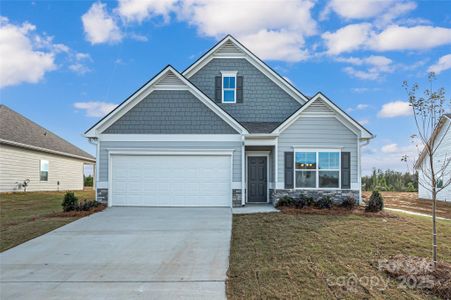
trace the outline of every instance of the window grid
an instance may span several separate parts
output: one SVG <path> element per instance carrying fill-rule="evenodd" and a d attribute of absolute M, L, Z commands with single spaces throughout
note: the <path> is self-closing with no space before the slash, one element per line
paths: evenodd
<path fill-rule="evenodd" d="M 313 189 L 311 190 L 319 189 L 326 189 L 335 190 L 341 188 L 341 151 L 332 149 L 315 150 L 309 149 L 296 149 L 294 153 L 294 189 Z M 297 168 L 296 163 L 296 153 L 316 153 L 316 169 Z M 315 172 L 315 187 L 297 187 L 296 178 L 296 173 L 299 171 L 308 171 Z M 324 169 L 320 169 L 319 153 L 338 153 L 338 169 L 332 168 Z M 320 176 L 320 172 L 338 172 L 338 187 L 320 187 L 320 181 L 319 183 Z"/>

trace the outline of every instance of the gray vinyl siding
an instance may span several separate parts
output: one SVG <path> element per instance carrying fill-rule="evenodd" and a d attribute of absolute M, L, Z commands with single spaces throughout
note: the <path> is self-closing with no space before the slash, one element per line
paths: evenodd
<path fill-rule="evenodd" d="M 212 99 L 215 99 L 215 76 L 221 76 L 221 71 L 238 71 L 237 76 L 243 76 L 243 103 L 230 103 L 226 104 L 218 103 L 219 107 L 220 106 L 240 122 L 282 122 L 302 105 L 289 95 L 275 83 L 246 60 L 238 58 L 234 59 L 215 58 L 188 79 L 208 96 Z"/>
<path fill-rule="evenodd" d="M 232 142 L 234 141 L 222 142 L 154 142 L 150 141 L 142 142 L 114 142 L 100 142 L 99 156 L 98 160 L 99 166 L 99 182 L 108 182 L 108 149 L 113 149 L 117 150 L 120 149 L 135 150 L 158 149 L 191 149 L 189 150 L 196 149 L 207 150 L 209 149 L 234 150 L 233 155 L 232 178 L 234 182 L 241 182 L 241 141 Z"/>
<path fill-rule="evenodd" d="M 293 146 L 313 148 L 316 147 L 328 147 L 333 148 L 342 147 L 342 151 L 351 152 L 351 183 L 358 183 L 358 136 L 334 117 L 300 117 L 297 121 L 280 134 L 278 141 L 278 181 L 284 183 L 284 152 L 293 151 Z"/>
<path fill-rule="evenodd" d="M 164 90 L 155 90 L 109 127 L 102 133 L 115 134 L 233 134 L 238 132 L 198 99 L 190 91 Z"/>
<path fill-rule="evenodd" d="M 24 191 L 17 189 L 17 182 L 22 182 L 26 179 L 30 180 L 27 191 L 48 191 L 67 190 L 83 190 L 83 185 L 84 161 L 74 158 L 16 147 L 0 144 L 0 192 L 7 192 Z M 49 163 L 48 181 L 40 181 L 40 160 L 47 160 Z M 56 184 L 59 180 L 60 185 Z"/>

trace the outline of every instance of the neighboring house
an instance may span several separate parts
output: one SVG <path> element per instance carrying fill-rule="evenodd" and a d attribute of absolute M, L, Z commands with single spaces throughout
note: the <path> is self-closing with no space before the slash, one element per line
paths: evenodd
<path fill-rule="evenodd" d="M 433 134 L 433 139 L 440 143 L 433 147 L 437 149 L 434 154 L 434 168 L 437 173 L 437 188 L 441 189 L 445 184 L 445 188 L 440 191 L 437 195 L 437 200 L 451 202 L 451 185 L 446 186 L 446 182 L 450 181 L 451 173 L 451 163 L 448 164 L 446 169 L 442 172 L 437 172 L 443 167 L 446 160 L 451 160 L 451 114 L 444 114 L 440 119 L 436 128 Z M 418 188 L 418 197 L 422 199 L 432 199 L 432 193 L 428 187 L 431 187 L 430 179 L 430 175 L 429 159 L 426 154 L 425 149 L 421 153 L 419 158 L 416 163 L 415 167 L 418 172 L 419 187 Z"/>
<path fill-rule="evenodd" d="M 180 73 L 171 66 L 166 67 L 114 110 L 85 132 L 85 136 L 97 144 L 98 201 L 107 201 L 110 206 L 236 206 L 250 203 L 274 203 L 283 195 L 297 196 L 304 192 L 315 196 L 329 195 L 338 201 L 352 193 L 356 199 L 360 198 L 361 183 L 360 176 L 361 146 L 374 136 L 320 92 L 309 99 L 237 41 L 230 34 L 222 40 L 184 71 Z"/>
<path fill-rule="evenodd" d="M 23 191 L 24 189 L 20 184 L 28 180 L 27 191 L 83 190 L 84 185 L 84 164 L 95 164 L 95 158 L 87 153 L 14 111 L 4 105 L 0 105 L 0 192 L 6 192 Z"/>

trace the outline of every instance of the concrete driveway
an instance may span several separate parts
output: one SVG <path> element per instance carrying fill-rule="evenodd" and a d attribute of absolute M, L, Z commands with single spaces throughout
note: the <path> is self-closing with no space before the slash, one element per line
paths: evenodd
<path fill-rule="evenodd" d="M 232 214 L 230 208 L 167 208 L 115 207 L 76 221 L 0 254 L 0 299 L 7 299 L 185 299 L 225 299 L 225 284 L 231 235 Z"/>

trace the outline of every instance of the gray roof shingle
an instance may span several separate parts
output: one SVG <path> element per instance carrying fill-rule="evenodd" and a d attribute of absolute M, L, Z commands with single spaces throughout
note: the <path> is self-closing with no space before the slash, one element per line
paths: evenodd
<path fill-rule="evenodd" d="M 93 156 L 82 150 L 46 129 L 28 119 L 4 105 L 0 104 L 0 138 L 1 142 L 6 143 L 10 142 L 17 143 L 32 147 L 38 147 L 51 152 L 60 152 L 69 156 L 78 156 L 91 161 L 96 160 Z"/>
<path fill-rule="evenodd" d="M 270 133 L 277 127 L 282 123 L 280 122 L 243 122 L 239 123 L 242 124 L 249 132 L 250 133 Z"/>

